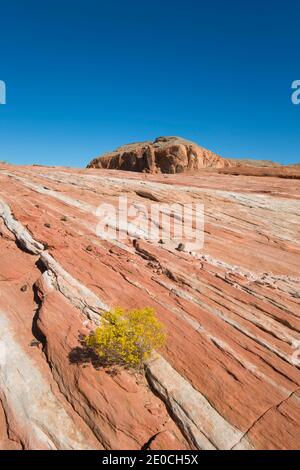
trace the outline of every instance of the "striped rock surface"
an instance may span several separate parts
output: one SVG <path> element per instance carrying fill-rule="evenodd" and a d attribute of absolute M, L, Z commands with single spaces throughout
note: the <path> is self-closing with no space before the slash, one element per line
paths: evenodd
<path fill-rule="evenodd" d="M 300 180 L 209 173 L 192 175 L 153 175 L 98 169 L 79 170 L 75 169 L 0 165 L 0 449 L 296 449 L 300 446 Z M 168 332 L 167 346 L 147 364 L 145 377 L 122 370 L 117 373 L 99 367 L 82 351 L 80 338 L 99 323 L 101 310 L 122 304 L 125 308 L 153 306 Z M 148 238 L 143 223 L 137 236 L 132 228 L 119 225 L 118 238 L 108 238 L 104 227 L 99 222 L 104 203 L 111 209 L 119 207 L 120 198 L 126 196 L 129 206 L 151 216 L 154 204 L 175 204 L 175 214 L 169 218 L 178 223 L 177 209 L 187 204 L 198 204 L 204 208 L 204 245 L 193 250 L 183 236 L 182 249 L 178 250 L 178 240 L 168 239 L 163 225 L 159 239 Z M 113 229 L 117 221 L 109 217 L 106 224 Z"/>

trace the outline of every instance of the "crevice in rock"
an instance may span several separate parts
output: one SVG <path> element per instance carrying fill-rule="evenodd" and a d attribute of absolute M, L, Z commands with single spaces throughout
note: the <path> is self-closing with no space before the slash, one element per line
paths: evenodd
<path fill-rule="evenodd" d="M 172 409 L 167 400 L 164 399 L 161 395 L 156 389 L 152 383 L 147 373 L 147 368 L 145 371 L 145 375 L 147 382 L 148 386 L 151 391 L 165 406 L 169 416 L 176 425 L 179 431 L 189 444 L 198 450 L 197 442 L 193 437 L 192 433 L 187 432 L 187 431 L 175 414 Z M 147 442 L 143 447 L 147 444 L 150 445 L 156 437 L 160 432 L 150 438 Z M 141 448 L 141 450 L 147 450 L 147 448 Z"/>
<path fill-rule="evenodd" d="M 34 300 L 36 305 L 36 309 L 33 317 L 32 324 L 32 333 L 36 340 L 40 342 L 43 347 L 43 351 L 46 346 L 46 338 L 38 326 L 38 322 L 40 310 L 42 307 L 42 301 L 38 294 L 38 290 L 35 284 L 34 284 L 32 288 L 34 297 Z"/>
<path fill-rule="evenodd" d="M 156 438 L 160 433 L 161 435 L 161 431 L 159 432 L 158 432 L 149 438 L 147 442 L 142 446 L 140 450 L 149 450 L 150 447 L 152 443 Z"/>
<path fill-rule="evenodd" d="M 276 404 L 271 406 L 262 413 L 251 425 L 248 429 L 243 435 L 240 439 L 230 450 L 234 450 L 234 448 L 240 444 L 244 437 L 245 438 L 253 428 L 267 413 L 273 409 L 277 409 L 280 406 L 286 401 L 295 393 L 300 390 L 300 387 L 298 387 L 298 388 L 294 390 L 286 397 Z"/>

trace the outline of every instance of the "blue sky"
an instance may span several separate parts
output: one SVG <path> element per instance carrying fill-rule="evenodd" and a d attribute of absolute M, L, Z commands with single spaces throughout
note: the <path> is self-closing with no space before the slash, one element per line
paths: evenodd
<path fill-rule="evenodd" d="M 58 0 L 0 0 L 0 79 L 7 83 L 7 105 L 0 105 L 0 158 L 14 163 L 85 166 L 91 158 L 124 143 L 155 138 L 161 135 L 178 135 L 193 140 L 225 157 L 271 159 L 285 163 L 300 162 L 300 107 L 291 103 L 291 82 L 300 78 L 300 3 L 287 1 L 253 1 L 141 0 Z"/>

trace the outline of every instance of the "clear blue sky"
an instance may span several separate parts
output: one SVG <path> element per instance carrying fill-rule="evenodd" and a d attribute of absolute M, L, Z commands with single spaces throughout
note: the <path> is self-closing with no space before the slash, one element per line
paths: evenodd
<path fill-rule="evenodd" d="M 119 0 L 0 0 L 0 78 L 7 84 L 7 105 L 0 105 L 0 158 L 14 163 L 84 166 L 93 157 L 124 143 L 155 138 L 160 135 L 178 135 L 195 141 L 226 157 L 259 158 L 289 163 L 300 161 L 300 107 L 291 103 L 291 82 L 300 78 L 300 2 L 276 1 Z"/>

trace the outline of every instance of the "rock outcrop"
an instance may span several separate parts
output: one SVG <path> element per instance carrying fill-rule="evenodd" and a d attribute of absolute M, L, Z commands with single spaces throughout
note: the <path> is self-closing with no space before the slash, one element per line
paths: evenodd
<path fill-rule="evenodd" d="M 127 173 L 102 169 L 77 169 L 0 165 L 0 449 L 298 449 L 300 441 L 300 180 L 273 177 L 221 174 L 214 172 L 174 175 Z M 167 346 L 146 366 L 145 375 L 100 368 L 82 348 L 81 338 L 98 324 L 102 309 L 116 305 L 126 308 L 153 306 L 168 332 Z M 131 226 L 119 225 L 116 237 L 107 238 L 104 226 L 99 225 L 101 204 L 119 211 L 119 197 L 125 195 L 131 208 L 144 212 L 143 223 L 149 220 L 153 204 L 163 204 L 165 217 L 176 224 L 179 220 L 177 210 L 187 204 L 203 204 L 205 214 L 204 243 L 200 248 L 189 248 L 189 231 L 179 240 L 168 239 L 163 223 L 159 238 L 149 239 L 144 224 L 136 234 Z M 175 212 L 168 214 L 165 204 L 175 204 Z M 116 221 L 111 217 L 106 224 L 113 228 Z"/>
<path fill-rule="evenodd" d="M 255 167 L 259 167 L 266 168 L 264 167 L 271 168 L 278 168 L 282 167 L 282 165 L 278 163 L 271 160 L 248 159 L 238 159 L 230 158 L 232 159 L 228 159 L 232 165 L 233 166 L 241 167 L 248 166 Z"/>
<path fill-rule="evenodd" d="M 153 173 L 165 173 L 170 174 L 187 172 L 188 171 L 196 171 L 205 168 L 223 168 L 231 165 L 229 161 L 202 147 L 193 142 L 177 137 L 159 137 L 152 142 L 150 141 L 129 144 L 118 148 L 113 152 L 108 153 L 96 158 L 89 163 L 88 168 L 96 168 L 115 169 L 129 171 Z"/>
<path fill-rule="evenodd" d="M 230 167 L 216 170 L 218 172 L 224 174 L 252 176 L 275 177 L 290 179 L 300 179 L 300 167 L 296 165 L 294 166 L 282 166 L 278 165 L 276 166 L 242 165 L 237 165 Z"/>

